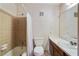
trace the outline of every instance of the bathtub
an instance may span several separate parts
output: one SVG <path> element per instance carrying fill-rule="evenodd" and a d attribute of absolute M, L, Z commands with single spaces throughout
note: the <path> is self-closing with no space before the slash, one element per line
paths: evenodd
<path fill-rule="evenodd" d="M 15 47 L 15 48 L 3 55 L 4 56 L 26 56 L 27 55 L 26 52 L 26 48 L 24 47 Z"/>

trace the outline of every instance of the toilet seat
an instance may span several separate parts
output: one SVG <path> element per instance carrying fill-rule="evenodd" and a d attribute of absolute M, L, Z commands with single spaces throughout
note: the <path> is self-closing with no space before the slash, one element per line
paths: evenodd
<path fill-rule="evenodd" d="M 43 47 L 39 46 L 40 47 L 35 47 L 34 50 L 34 55 L 36 56 L 40 56 L 44 55 L 44 51 Z"/>

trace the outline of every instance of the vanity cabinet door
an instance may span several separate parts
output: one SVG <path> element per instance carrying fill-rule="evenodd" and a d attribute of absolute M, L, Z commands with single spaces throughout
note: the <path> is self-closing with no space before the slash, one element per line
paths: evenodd
<path fill-rule="evenodd" d="M 54 49 L 53 56 L 60 56 L 60 54 L 54 47 L 53 51 Z"/>
<path fill-rule="evenodd" d="M 71 56 L 69 54 L 65 53 L 64 52 L 64 56 Z"/>
<path fill-rule="evenodd" d="M 62 50 L 54 43 L 52 41 L 53 47 L 53 52 L 54 56 L 63 56 L 64 54 Z"/>
<path fill-rule="evenodd" d="M 49 48 L 51 56 L 53 56 L 53 46 L 52 48 L 51 44 L 49 44 Z"/>
<path fill-rule="evenodd" d="M 49 45 L 50 55 L 53 56 L 53 48 L 51 40 L 49 40 Z"/>
<path fill-rule="evenodd" d="M 49 48 L 51 56 L 68 56 L 68 54 L 67 54 L 59 47 L 53 42 L 49 39 Z"/>
<path fill-rule="evenodd" d="M 59 49 L 60 48 L 55 48 L 53 45 L 53 55 L 56 56 L 63 56 L 64 54 L 62 53 L 64 52 Z"/>

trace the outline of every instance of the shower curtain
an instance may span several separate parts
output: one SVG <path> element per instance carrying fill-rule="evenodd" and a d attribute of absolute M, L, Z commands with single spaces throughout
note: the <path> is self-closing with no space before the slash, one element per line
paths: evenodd
<path fill-rule="evenodd" d="M 27 41 L 27 54 L 28 56 L 32 56 L 33 48 L 33 42 L 32 29 L 32 21 L 31 17 L 29 13 L 27 13 L 27 30 L 26 35 L 27 33 L 27 39 L 26 37 Z"/>

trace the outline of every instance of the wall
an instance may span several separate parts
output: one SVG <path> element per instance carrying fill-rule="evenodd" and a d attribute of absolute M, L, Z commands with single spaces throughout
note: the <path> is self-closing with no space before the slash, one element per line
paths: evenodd
<path fill-rule="evenodd" d="M 12 26 L 13 29 L 12 28 L 13 31 L 12 35 L 13 33 L 13 41 L 12 39 L 13 43 L 11 43 L 15 45 L 13 46 L 20 46 L 21 47 L 26 46 L 26 30 L 27 32 L 26 27 L 26 23 L 27 25 L 26 21 L 26 17 L 13 17 L 13 23 L 12 21 L 13 25 L 13 28 Z"/>
<path fill-rule="evenodd" d="M 77 5 L 75 5 L 74 7 L 70 8 L 70 9 L 66 10 L 65 11 L 63 10 L 63 12 L 61 13 L 61 18 L 60 18 L 60 37 L 66 37 L 67 38 L 67 40 L 73 40 L 71 38 L 77 38 L 78 36 L 77 36 L 77 32 L 79 31 L 77 30 L 78 28 L 77 28 L 77 24 L 79 24 L 77 22 L 78 21 L 78 17 L 76 17 L 74 16 L 74 12 L 76 12 L 76 14 L 78 9 L 77 9 Z M 64 7 L 65 8 L 65 7 Z M 67 7 L 66 7 L 67 8 Z M 70 38 L 70 39 L 69 39 Z"/>
<path fill-rule="evenodd" d="M 52 32 L 54 36 L 58 36 L 59 34 L 59 29 L 58 24 L 59 26 L 58 14 L 59 10 L 58 12 L 58 6 L 54 5 L 55 6 L 48 4 L 25 4 L 26 9 L 25 7 L 26 12 L 28 12 L 31 14 L 32 20 L 32 27 L 33 31 L 32 29 L 33 33 L 33 38 L 37 38 L 38 36 L 39 40 L 41 38 L 45 39 L 43 40 L 44 44 L 44 46 L 45 48 L 47 43 L 48 37 L 48 33 L 51 32 Z M 44 12 L 44 16 L 40 16 L 40 11 Z M 41 43 L 41 42 L 40 41 L 40 43 Z"/>
<path fill-rule="evenodd" d="M 53 35 L 53 36 L 58 37 L 59 37 L 59 6 L 58 8 L 59 4 L 28 4 L 20 5 L 18 6 L 18 4 L 17 4 L 18 8 L 22 9 L 20 10 L 21 12 L 19 14 L 20 16 L 23 9 L 24 8 L 25 15 L 24 13 L 25 16 L 28 11 L 31 15 L 32 19 L 32 27 L 33 31 L 32 29 L 33 33 L 33 38 L 38 37 L 42 37 L 44 40 L 43 39 L 44 45 L 45 48 L 48 40 L 48 35 L 50 31 Z M 17 13 L 16 8 L 17 10 L 16 4 L 0 4 L 0 8 L 1 6 L 2 8 L 7 10 L 8 11 L 12 14 L 16 15 L 16 11 Z M 40 15 L 40 11 L 44 12 L 44 16 L 38 16 Z M 19 7 L 19 6 L 23 7 L 22 6 L 24 7 L 22 8 Z"/>
<path fill-rule="evenodd" d="M 3 12 L 5 11 L 0 10 L 0 49 L 3 47 L 4 49 L 2 51 L 0 50 L 0 55 L 2 55 L 9 51 L 11 48 L 12 50 L 12 45 L 13 47 L 12 42 L 12 16 L 7 13 Z"/>
<path fill-rule="evenodd" d="M 17 15 L 17 8 L 15 3 L 0 3 L 0 9 L 1 9 L 11 14 L 11 15 L 15 15 L 13 16 Z"/>

